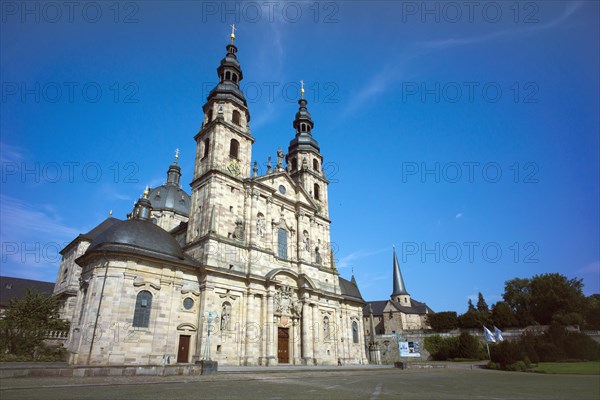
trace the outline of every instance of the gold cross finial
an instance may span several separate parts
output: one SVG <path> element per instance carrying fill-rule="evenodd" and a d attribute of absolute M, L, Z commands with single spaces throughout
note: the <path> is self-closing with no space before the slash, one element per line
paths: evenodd
<path fill-rule="evenodd" d="M 231 27 L 232 28 L 230 37 L 231 41 L 231 44 L 233 44 L 235 39 L 235 24 L 232 24 Z"/>
<path fill-rule="evenodd" d="M 179 150 L 180 149 L 176 148 L 175 153 L 175 160 L 177 161 L 179 157 Z"/>
<path fill-rule="evenodd" d="M 304 99 L 304 95 L 305 91 L 304 88 L 304 84 L 303 80 L 300 81 L 301 85 L 301 91 L 300 89 L 301 97 L 303 99 Z"/>
<path fill-rule="evenodd" d="M 113 215 L 113 211 L 111 209 L 109 212 L 109 216 L 112 216 Z"/>
<path fill-rule="evenodd" d="M 147 199 L 149 195 L 149 189 L 147 185 L 146 186 L 146 187 L 143 193 L 144 197 L 145 198 Z"/>

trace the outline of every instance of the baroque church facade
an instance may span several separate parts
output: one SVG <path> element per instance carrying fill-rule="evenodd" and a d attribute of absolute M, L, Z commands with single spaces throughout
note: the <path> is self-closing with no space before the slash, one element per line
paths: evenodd
<path fill-rule="evenodd" d="M 212 359 L 223 365 L 266 365 L 289 364 L 323 365 L 368 363 L 364 344 L 363 309 L 365 304 L 355 280 L 348 281 L 339 276 L 331 250 L 328 192 L 328 181 L 323 169 L 323 156 L 312 132 L 314 125 L 302 92 L 293 124 L 294 132 L 286 155 L 280 148 L 274 166 L 270 162 L 265 175 L 258 175 L 257 162 L 251 163 L 254 138 L 249 127 L 250 113 L 239 83 L 243 77 L 233 33 L 225 55 L 217 69 L 219 82 L 209 94 L 203 108 L 204 118 L 196 139 L 195 160 L 190 196 L 180 187 L 181 169 L 176 159 L 169 167 L 165 185 L 145 191 L 126 220 L 109 217 L 89 232 L 80 235 L 64 248 L 54 293 L 62 300 L 61 316 L 71 321 L 71 331 L 66 345 L 71 364 L 119 364 L 160 365 Z"/>

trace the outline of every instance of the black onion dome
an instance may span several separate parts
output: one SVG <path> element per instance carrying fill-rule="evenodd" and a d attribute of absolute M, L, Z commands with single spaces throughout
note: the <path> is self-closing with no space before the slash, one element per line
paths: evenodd
<path fill-rule="evenodd" d="M 181 188 L 173 185 L 165 184 L 151 190 L 148 197 L 151 203 L 152 210 L 155 211 L 165 210 L 172 211 L 185 216 L 189 216 L 191 197 Z"/>
<path fill-rule="evenodd" d="M 169 167 L 167 174 L 167 182 L 160 186 L 151 190 L 148 196 L 148 200 L 150 200 L 152 210 L 157 211 L 165 210 L 172 211 L 185 216 L 189 216 L 191 197 L 180 187 L 181 169 L 176 160 Z"/>
<path fill-rule="evenodd" d="M 315 127 L 311 116 L 307 108 L 307 103 L 306 99 L 302 98 L 298 101 L 299 109 L 293 122 L 293 126 L 296 131 L 296 135 L 290 142 L 288 149 L 288 154 L 289 154 L 299 151 L 312 151 L 316 153 L 320 153 L 320 148 L 318 142 L 312 137 L 312 129 Z"/>
<path fill-rule="evenodd" d="M 86 255 L 95 252 L 115 252 L 134 253 L 163 258 L 166 256 L 183 260 L 184 256 L 183 252 L 180 246 L 173 236 L 163 229 L 147 220 L 139 219 L 128 219 L 120 222 L 112 226 L 99 235 L 90 245 L 86 252 Z"/>

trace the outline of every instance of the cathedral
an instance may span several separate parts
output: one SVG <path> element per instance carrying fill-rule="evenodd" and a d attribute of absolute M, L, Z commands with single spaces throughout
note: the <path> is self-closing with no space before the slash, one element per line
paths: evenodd
<path fill-rule="evenodd" d="M 77 237 L 61 251 L 62 258 L 54 292 L 61 300 L 61 316 L 72 323 L 67 345 L 70 364 L 160 365 L 212 360 L 222 365 L 327 365 L 368 363 L 364 344 L 363 309 L 366 305 L 354 279 L 348 281 L 339 276 L 331 251 L 328 186 L 319 145 L 313 136 L 314 126 L 302 88 L 287 154 L 280 148 L 273 166 L 270 162 L 264 175 L 259 175 L 257 163 L 252 161 L 252 146 L 256 138 L 249 129 L 250 113 L 240 86 L 243 77 L 233 34 L 217 70 L 219 82 L 209 94 L 204 105 L 202 126 L 195 136 L 195 159 L 190 196 L 181 186 L 181 170 L 176 152 L 175 161 L 168 167 L 166 183 L 156 188 L 147 188 L 126 219 L 108 218 L 90 231 Z"/>

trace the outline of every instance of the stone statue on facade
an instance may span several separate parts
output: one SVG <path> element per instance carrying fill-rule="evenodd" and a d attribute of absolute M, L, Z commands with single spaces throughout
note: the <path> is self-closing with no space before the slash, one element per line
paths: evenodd
<path fill-rule="evenodd" d="M 259 237 L 263 237 L 265 232 L 265 217 L 261 214 L 260 214 L 257 219 L 257 234 Z"/>

